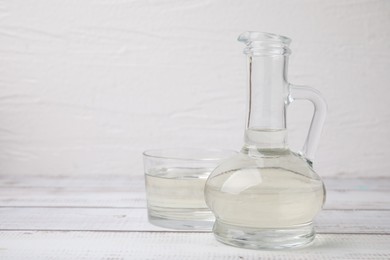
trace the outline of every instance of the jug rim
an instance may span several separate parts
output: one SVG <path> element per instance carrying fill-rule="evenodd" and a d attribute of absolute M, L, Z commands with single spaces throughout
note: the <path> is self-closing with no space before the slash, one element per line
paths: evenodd
<path fill-rule="evenodd" d="M 247 31 L 239 35 L 238 40 L 238 41 L 245 42 L 270 42 L 268 41 L 275 42 L 279 42 L 288 45 L 290 44 L 292 40 L 288 37 L 285 36 L 272 33 L 257 31 Z"/>
<path fill-rule="evenodd" d="M 255 31 L 247 31 L 239 35 L 238 41 L 245 43 L 246 47 L 244 50 L 244 53 L 250 56 L 260 56 L 287 55 L 291 54 L 291 49 L 290 51 L 289 44 L 291 43 L 291 39 L 285 36 L 280 35 L 271 33 Z"/>

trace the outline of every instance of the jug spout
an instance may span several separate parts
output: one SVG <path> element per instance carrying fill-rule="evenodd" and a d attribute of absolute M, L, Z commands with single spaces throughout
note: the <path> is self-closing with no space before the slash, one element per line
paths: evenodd
<path fill-rule="evenodd" d="M 247 144 L 255 145 L 256 147 L 265 146 L 286 147 L 286 122 L 285 118 L 288 93 L 288 84 L 286 76 L 288 56 L 279 54 L 285 54 L 289 51 L 288 47 L 289 39 L 285 37 L 274 34 L 248 31 L 243 33 L 239 36 L 238 40 L 247 44 L 243 52 L 247 54 L 248 70 L 248 103 L 245 140 Z"/>

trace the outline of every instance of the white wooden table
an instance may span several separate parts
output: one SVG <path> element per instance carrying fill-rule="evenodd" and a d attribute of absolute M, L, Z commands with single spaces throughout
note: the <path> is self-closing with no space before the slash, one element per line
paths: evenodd
<path fill-rule="evenodd" d="M 325 208 L 317 218 L 316 223 L 318 234 L 314 243 L 309 247 L 301 249 L 278 251 L 261 251 L 241 249 L 224 245 L 216 241 L 211 232 L 199 231 L 174 231 L 153 226 L 147 222 L 144 183 L 142 177 L 110 176 L 51 177 L 43 176 L 0 176 L 0 259 L 222 259 L 390 259 L 390 178 L 382 179 L 324 179 L 327 189 L 327 200 Z"/>

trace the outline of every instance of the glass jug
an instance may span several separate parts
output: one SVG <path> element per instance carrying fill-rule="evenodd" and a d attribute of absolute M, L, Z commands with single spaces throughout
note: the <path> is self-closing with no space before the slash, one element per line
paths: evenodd
<path fill-rule="evenodd" d="M 245 32 L 239 36 L 238 40 L 246 44 L 244 51 L 248 60 L 248 87 L 249 91 L 245 135 L 245 142 L 240 153 L 222 163 L 210 175 L 205 186 L 205 196 L 206 202 L 216 218 L 213 230 L 215 237 L 221 242 L 239 247 L 259 249 L 264 248 L 275 249 L 297 247 L 307 244 L 314 239 L 315 233 L 312 221 L 316 214 L 321 210 L 325 200 L 325 188 L 320 178 L 312 169 L 312 162 L 319 140 L 326 113 L 326 104 L 319 92 L 311 88 L 293 85 L 287 82 L 287 70 L 290 38 L 269 33 L 253 32 Z M 286 109 L 291 102 L 300 99 L 312 101 L 315 109 L 310 128 L 302 151 L 297 153 L 290 150 L 287 144 Z"/>

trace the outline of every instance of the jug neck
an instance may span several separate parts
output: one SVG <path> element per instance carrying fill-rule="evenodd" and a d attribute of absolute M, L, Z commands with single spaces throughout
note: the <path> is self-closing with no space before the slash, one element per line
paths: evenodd
<path fill-rule="evenodd" d="M 288 86 L 287 75 L 288 55 L 290 51 L 288 47 L 290 40 L 282 36 L 264 33 L 250 32 L 240 35 L 239 40 L 244 42 L 246 45 L 244 52 L 247 56 L 248 72 L 248 96 L 246 125 L 245 136 L 245 142 L 247 146 L 253 146 L 257 148 L 271 149 L 280 148 L 284 149 L 287 148 L 286 111 L 288 96 Z"/>

